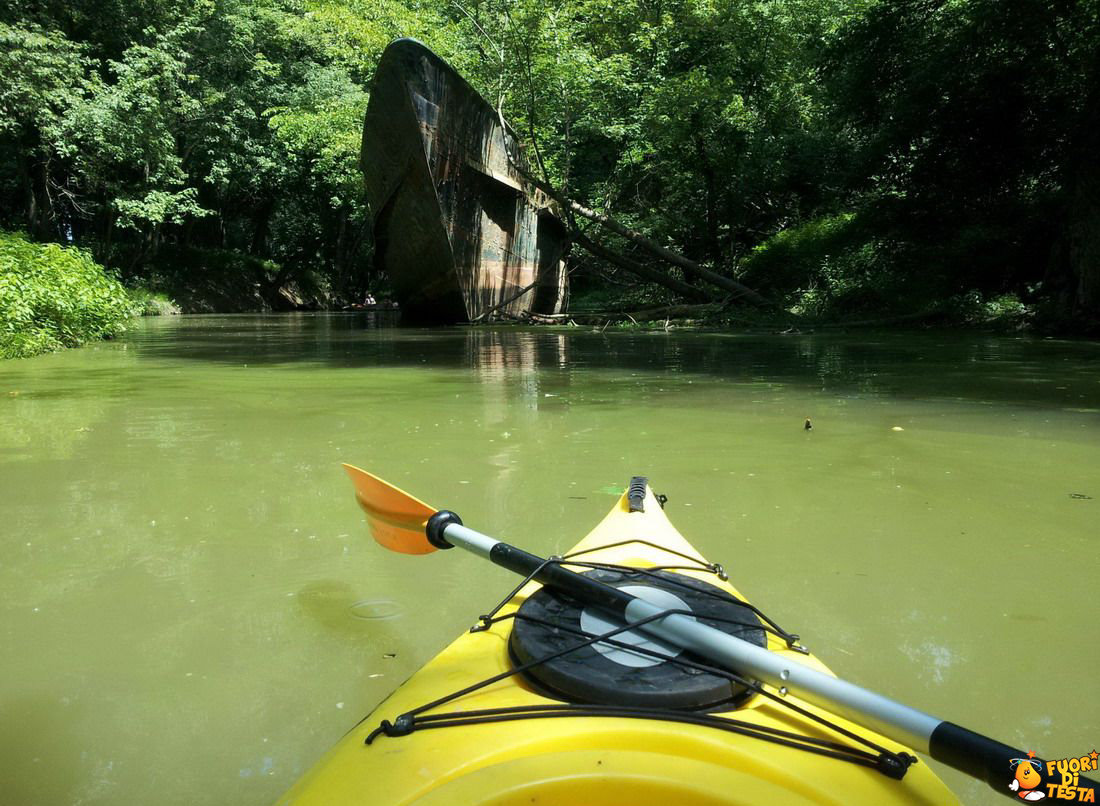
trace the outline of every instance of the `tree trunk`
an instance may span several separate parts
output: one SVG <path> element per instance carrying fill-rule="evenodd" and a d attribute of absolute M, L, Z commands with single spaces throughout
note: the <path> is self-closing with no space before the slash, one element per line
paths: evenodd
<path fill-rule="evenodd" d="M 1069 177 L 1071 189 L 1066 228 L 1067 258 L 1072 287 L 1072 314 L 1086 317 L 1094 323 L 1100 320 L 1100 168 L 1097 164 L 1097 155 L 1100 151 L 1100 46 L 1094 50 L 1087 74 L 1087 90 L 1082 103 L 1070 165 Z"/>
<path fill-rule="evenodd" d="M 275 206 L 274 200 L 266 199 L 259 206 L 254 217 L 254 223 L 250 251 L 252 255 L 262 258 L 268 257 L 267 243 L 270 226 L 270 222 Z"/>
<path fill-rule="evenodd" d="M 656 243 L 639 232 L 624 225 L 611 217 L 586 207 L 568 197 L 559 189 L 535 176 L 506 149 L 509 161 L 517 171 L 537 188 L 551 197 L 569 212 L 578 214 L 618 234 L 645 249 L 659 258 L 675 265 L 694 277 L 724 289 L 736 298 L 744 298 L 758 305 L 771 307 L 771 303 L 752 289 L 732 279 L 714 272 L 683 256 Z M 502 130 L 509 131 L 498 103 L 498 117 Z"/>
<path fill-rule="evenodd" d="M 572 321 L 581 324 L 605 325 L 611 322 L 631 320 L 636 323 L 658 321 L 665 319 L 679 319 L 700 317 L 721 310 L 721 303 L 711 303 L 686 305 L 673 305 L 628 312 L 609 312 L 542 314 L 530 314 L 528 318 L 534 322 L 550 324 L 559 324 Z"/>
<path fill-rule="evenodd" d="M 29 173 L 30 191 L 30 197 L 27 215 L 27 224 L 29 232 L 36 238 L 40 240 L 54 240 L 56 235 L 50 232 L 49 222 L 54 218 L 48 190 L 48 176 L 46 164 L 42 159 L 29 157 L 30 169 Z"/>
<path fill-rule="evenodd" d="M 694 140 L 699 170 L 704 179 L 705 197 L 706 254 L 715 264 L 719 263 L 721 257 L 718 239 L 717 188 L 717 176 L 706 152 L 705 143 L 701 135 L 698 135 L 698 125 Z"/>
<path fill-rule="evenodd" d="M 261 294 L 270 307 L 274 310 L 293 310 L 298 309 L 298 305 L 294 303 L 287 297 L 280 293 L 283 286 L 287 284 L 294 273 L 294 266 L 289 260 L 280 266 L 279 271 L 273 279 L 268 280 L 261 269 L 258 275 Z"/>
<path fill-rule="evenodd" d="M 759 305 L 769 305 L 768 301 L 752 289 L 732 279 L 716 273 L 654 242 L 640 233 L 627 227 L 609 216 L 599 213 L 576 202 L 555 191 L 551 193 L 546 184 L 539 182 L 538 186 L 574 212 L 609 229 L 645 249 L 660 258 L 679 267 L 699 279 L 723 289 L 737 297 L 741 297 Z"/>
<path fill-rule="evenodd" d="M 1095 320 L 1100 318 L 1100 184 L 1094 168 L 1086 168 L 1076 180 L 1067 227 L 1069 267 L 1073 282 L 1072 295 L 1073 312 Z"/>
<path fill-rule="evenodd" d="M 128 267 L 125 271 L 124 277 L 133 277 L 137 276 L 139 270 L 144 264 L 146 260 L 151 253 L 154 243 L 154 229 L 142 229 L 140 240 L 140 244 L 136 248 Z M 155 228 L 155 224 L 149 226 Z"/>
<path fill-rule="evenodd" d="M 103 254 L 98 260 L 106 265 L 110 265 L 114 225 L 114 217 L 109 202 L 104 207 L 105 213 L 103 249 Z"/>
<path fill-rule="evenodd" d="M 28 232 L 34 232 L 37 222 L 37 198 L 34 192 L 33 182 L 31 176 L 31 158 L 25 155 L 19 160 L 20 174 L 20 183 L 23 189 L 24 201 L 24 221 Z"/>
<path fill-rule="evenodd" d="M 556 187 L 535 177 L 509 153 L 509 159 L 514 168 L 530 182 L 563 206 L 566 210 L 580 215 L 620 235 L 665 261 L 673 264 L 699 279 L 724 289 L 736 298 L 743 298 L 762 306 L 771 306 L 770 302 L 752 289 L 732 279 L 716 273 L 673 251 L 661 246 L 642 234 L 624 225 L 611 217 L 586 207 L 568 197 Z M 500 117 L 502 128 L 508 129 Z"/>
<path fill-rule="evenodd" d="M 656 283 L 665 287 L 684 298 L 697 301 L 707 301 L 711 299 L 704 291 L 669 275 L 636 262 L 614 252 L 592 240 L 584 234 L 579 232 L 573 234 L 573 242 L 595 255 L 645 280 Z"/>

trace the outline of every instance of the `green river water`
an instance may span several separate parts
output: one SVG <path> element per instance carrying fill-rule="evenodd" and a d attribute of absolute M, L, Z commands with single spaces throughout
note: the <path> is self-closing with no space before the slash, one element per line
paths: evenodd
<path fill-rule="evenodd" d="M 940 716 L 1050 757 L 1083 754 L 1100 744 L 1100 612 L 1100 344 L 940 333 L 785 336 L 490 329 L 408 330 L 384 327 L 363 315 L 189 317 L 143 321 L 121 340 L 0 366 L 0 804 L 267 805 L 402 680 L 466 627 L 514 582 L 507 573 L 458 552 L 415 558 L 387 553 L 369 539 L 340 462 L 360 464 L 478 527 L 543 554 L 565 550 L 602 517 L 632 474 L 648 474 L 678 528 L 709 558 L 725 563 L 733 582 L 840 674 Z M 944 778 L 967 803 L 1003 802 L 984 786 L 946 770 Z"/>

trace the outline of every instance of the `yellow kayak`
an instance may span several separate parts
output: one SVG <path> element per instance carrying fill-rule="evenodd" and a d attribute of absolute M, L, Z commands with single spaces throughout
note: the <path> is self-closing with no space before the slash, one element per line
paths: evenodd
<path fill-rule="evenodd" d="M 344 738 L 279 801 L 279 805 L 512 804 L 668 806 L 672 804 L 951 804 L 959 802 L 926 764 L 915 760 L 907 748 L 770 686 L 736 678 L 640 632 L 619 631 L 598 613 L 532 581 L 525 584 L 475 631 L 464 633 L 410 678 Z M 673 527 L 653 491 L 635 484 L 585 538 L 567 554 L 563 565 L 640 596 L 645 588 L 658 589 L 645 597 L 666 608 L 690 610 L 694 617 L 831 675 L 826 666 L 746 602 L 718 566 L 708 563 Z"/>

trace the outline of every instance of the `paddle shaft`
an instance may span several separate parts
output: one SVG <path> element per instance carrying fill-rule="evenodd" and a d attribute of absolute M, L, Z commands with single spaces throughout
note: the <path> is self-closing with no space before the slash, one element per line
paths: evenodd
<path fill-rule="evenodd" d="M 434 516 L 428 527 L 429 539 L 439 547 L 459 546 L 519 575 L 530 576 L 545 586 L 556 588 L 584 602 L 596 605 L 630 623 L 653 619 L 638 628 L 695 654 L 794 695 L 988 783 L 993 789 L 1013 797 L 1007 786 L 1013 775 L 1010 760 L 1028 757 L 1026 753 L 852 683 L 831 676 L 677 613 L 659 617 L 666 610 L 614 587 L 599 582 L 462 525 L 456 515 L 443 511 Z M 1076 786 L 1097 793 L 1097 784 L 1081 777 Z"/>

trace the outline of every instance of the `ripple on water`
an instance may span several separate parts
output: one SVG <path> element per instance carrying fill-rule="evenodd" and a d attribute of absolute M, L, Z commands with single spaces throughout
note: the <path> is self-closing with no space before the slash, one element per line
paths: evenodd
<path fill-rule="evenodd" d="M 392 619 L 401 615 L 402 609 L 399 604 L 391 600 L 369 600 L 365 599 L 354 603 L 350 607 L 351 614 L 356 618 L 368 620 L 379 620 Z"/>

